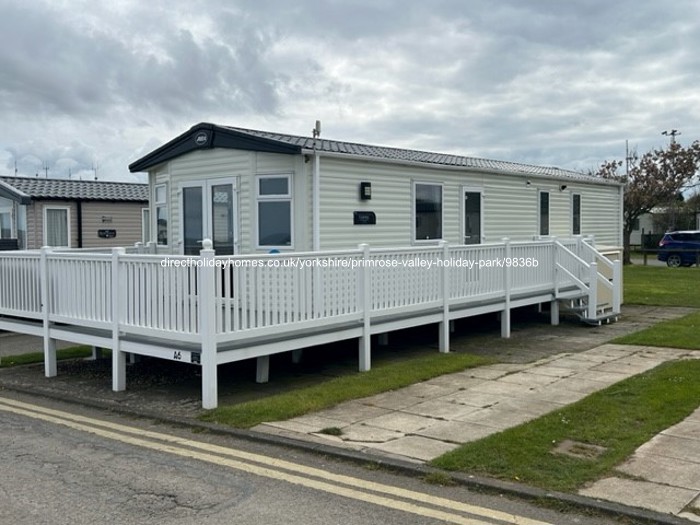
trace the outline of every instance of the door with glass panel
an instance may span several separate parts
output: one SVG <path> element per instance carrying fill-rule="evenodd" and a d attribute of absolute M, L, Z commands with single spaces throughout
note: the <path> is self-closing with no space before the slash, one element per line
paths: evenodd
<path fill-rule="evenodd" d="M 202 240 L 208 238 L 213 241 L 213 247 L 217 255 L 232 255 L 236 250 L 237 237 L 236 232 L 236 187 L 234 179 L 214 179 L 200 182 L 184 184 L 181 189 L 182 231 L 181 242 L 183 255 L 198 255 L 202 247 Z"/>

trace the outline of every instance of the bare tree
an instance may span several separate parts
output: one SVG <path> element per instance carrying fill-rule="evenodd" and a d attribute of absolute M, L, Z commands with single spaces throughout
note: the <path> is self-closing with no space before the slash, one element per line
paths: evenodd
<path fill-rule="evenodd" d="M 630 264 L 630 238 L 635 222 L 641 215 L 651 212 L 653 208 L 672 202 L 686 185 L 690 184 L 700 167 L 700 142 L 696 141 L 686 148 L 675 141 L 672 141 L 667 148 L 651 150 L 639 158 L 633 157 L 629 160 L 628 172 L 620 175 L 617 170 L 623 165 L 623 161 L 605 161 L 596 174 L 601 177 L 625 183 L 623 224 L 624 264 Z"/>

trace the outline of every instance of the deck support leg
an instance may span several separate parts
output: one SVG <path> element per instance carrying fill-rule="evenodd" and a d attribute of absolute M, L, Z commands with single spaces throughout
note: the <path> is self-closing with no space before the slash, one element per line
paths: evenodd
<path fill-rule="evenodd" d="M 550 302 L 550 308 L 551 326 L 558 326 L 560 321 L 559 316 L 559 303 L 556 299 Z"/>
<path fill-rule="evenodd" d="M 126 356 L 127 354 L 119 349 L 119 342 L 117 341 L 115 346 L 112 349 L 112 388 L 114 392 L 124 391 L 126 388 Z"/>
<path fill-rule="evenodd" d="M 45 377 L 55 377 L 57 373 L 56 340 L 49 337 L 45 333 L 44 340 L 44 357 L 45 373 Z"/>
<path fill-rule="evenodd" d="M 200 259 L 203 264 L 198 268 L 200 284 L 199 313 L 199 326 L 201 341 L 201 352 L 200 359 L 201 363 L 202 407 L 206 409 L 215 409 L 218 405 L 218 363 L 216 335 L 217 331 L 215 304 L 216 292 L 215 294 L 216 285 L 213 243 L 210 239 L 203 239 L 200 254 Z"/>
<path fill-rule="evenodd" d="M 359 337 L 358 345 L 359 363 L 359 372 L 369 371 L 371 367 L 371 316 L 372 302 L 371 279 L 371 270 L 368 263 L 370 258 L 370 248 L 368 244 L 360 244 L 358 247 L 362 255 L 363 260 L 365 264 L 360 268 L 361 273 L 358 280 L 359 287 L 358 294 L 362 302 L 362 336 Z"/>
<path fill-rule="evenodd" d="M 120 259 L 125 253 L 125 248 L 112 248 L 112 255 L 112 316 L 112 387 L 113 391 L 124 391 L 126 388 L 126 353 L 121 350 L 120 331 L 120 316 L 121 312 L 122 284 L 120 281 Z"/>
<path fill-rule="evenodd" d="M 511 313 L 509 307 L 500 313 L 501 329 L 501 338 L 510 338 L 511 334 Z"/>
<path fill-rule="evenodd" d="M 369 335 L 359 338 L 359 371 L 362 372 L 369 371 L 371 368 L 371 339 Z"/>
<path fill-rule="evenodd" d="M 500 317 L 501 325 L 501 338 L 510 338 L 511 334 L 511 284 L 512 278 L 510 265 L 505 265 L 504 270 L 505 305 Z M 505 260 L 511 260 L 511 244 L 509 238 L 503 238 Z"/>
<path fill-rule="evenodd" d="M 439 322 L 439 351 L 442 353 L 449 353 L 450 349 L 450 322 Z"/>
<path fill-rule="evenodd" d="M 389 343 L 389 334 L 385 332 L 385 333 L 378 334 L 378 342 L 379 346 L 387 346 Z"/>
<path fill-rule="evenodd" d="M 92 352 L 91 357 L 92 360 L 98 360 L 102 358 L 103 356 L 102 348 L 96 346 L 92 346 L 91 348 Z"/>
<path fill-rule="evenodd" d="M 301 362 L 303 355 L 303 349 L 295 349 L 297 350 L 292 350 L 291 355 L 293 365 L 294 364 L 298 364 Z"/>
<path fill-rule="evenodd" d="M 263 383 L 267 383 L 269 380 L 270 355 L 266 355 L 264 356 L 259 356 L 256 360 L 256 383 L 262 384 Z"/>
<path fill-rule="evenodd" d="M 205 357 L 206 350 L 201 353 L 202 381 L 202 408 L 207 409 L 212 409 L 218 407 L 218 379 L 216 359 L 215 355 Z"/>
<path fill-rule="evenodd" d="M 453 320 L 449 322 L 449 332 L 452 333 L 450 334 L 455 333 L 456 329 L 455 325 L 455 321 Z"/>

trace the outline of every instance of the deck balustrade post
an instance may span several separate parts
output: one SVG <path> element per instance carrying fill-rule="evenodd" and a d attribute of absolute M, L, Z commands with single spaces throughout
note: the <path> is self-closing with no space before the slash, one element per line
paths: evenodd
<path fill-rule="evenodd" d="M 622 268 L 620 260 L 617 259 L 613 261 L 613 275 L 612 282 L 613 288 L 612 299 L 613 305 L 612 303 L 613 313 L 618 315 L 621 311 L 622 279 Z"/>
<path fill-rule="evenodd" d="M 504 309 L 501 316 L 501 338 L 510 338 L 511 334 L 511 309 L 510 305 L 511 301 L 511 264 L 504 264 Z M 507 261 L 511 259 L 511 248 L 510 239 L 506 237 L 507 238 L 503 238 L 504 248 L 504 256 Z"/>
<path fill-rule="evenodd" d="M 120 278 L 120 256 L 125 254 L 125 248 L 112 248 L 111 271 L 111 297 L 112 331 L 112 387 L 113 391 L 122 391 L 126 389 L 126 358 L 127 354 L 121 350 L 120 346 L 119 327 L 120 323 L 122 284 Z"/>
<path fill-rule="evenodd" d="M 559 304 L 558 300 L 559 292 L 559 275 L 558 258 L 560 246 L 555 236 L 552 240 L 552 257 L 553 279 L 553 283 L 554 295 L 552 300 L 550 303 L 550 322 L 553 327 L 559 325 Z"/>
<path fill-rule="evenodd" d="M 588 302 L 588 310 L 587 314 L 589 319 L 595 319 L 597 315 L 597 299 L 598 277 L 597 263 L 593 261 L 590 265 L 589 287 Z"/>
<path fill-rule="evenodd" d="M 441 292 L 442 300 L 442 320 L 439 324 L 439 351 L 442 353 L 448 353 L 450 350 L 450 331 L 449 308 L 450 293 L 449 290 L 450 279 L 449 256 L 449 244 L 445 241 L 440 241 L 439 245 L 441 249 L 441 256 L 443 260 L 441 271 L 441 280 L 442 288 Z"/>
<path fill-rule="evenodd" d="M 200 264 L 198 268 L 199 276 L 199 296 L 198 300 L 199 318 L 199 333 L 201 340 L 202 395 L 202 407 L 206 409 L 216 408 L 218 404 L 217 351 L 216 335 L 215 282 L 216 273 L 213 244 L 209 238 L 202 241 L 203 248 L 200 252 Z"/>
<path fill-rule="evenodd" d="M 56 341 L 50 337 L 50 303 L 51 299 L 49 287 L 50 283 L 48 257 L 52 252 L 51 247 L 42 247 L 40 253 L 40 285 L 43 337 L 44 360 L 45 374 L 46 377 L 55 377 L 57 373 L 56 346 Z"/>
<path fill-rule="evenodd" d="M 135 250 L 137 254 L 143 254 L 144 252 L 144 243 L 139 241 L 134 244 Z"/>
<path fill-rule="evenodd" d="M 358 297 L 360 298 L 363 317 L 363 324 L 362 335 L 359 339 L 359 371 L 369 371 L 371 367 L 371 312 L 372 306 L 371 293 L 371 268 L 369 264 L 370 258 L 370 248 L 368 244 L 360 244 L 358 247 L 362 254 L 362 263 L 358 279 Z"/>

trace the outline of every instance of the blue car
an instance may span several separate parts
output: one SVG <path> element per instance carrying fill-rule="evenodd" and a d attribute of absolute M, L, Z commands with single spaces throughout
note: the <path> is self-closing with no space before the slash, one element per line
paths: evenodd
<path fill-rule="evenodd" d="M 700 231 L 678 231 L 666 233 L 659 243 L 659 251 L 657 257 L 659 261 L 665 261 L 668 267 L 690 266 L 697 263 L 700 257 Z"/>

